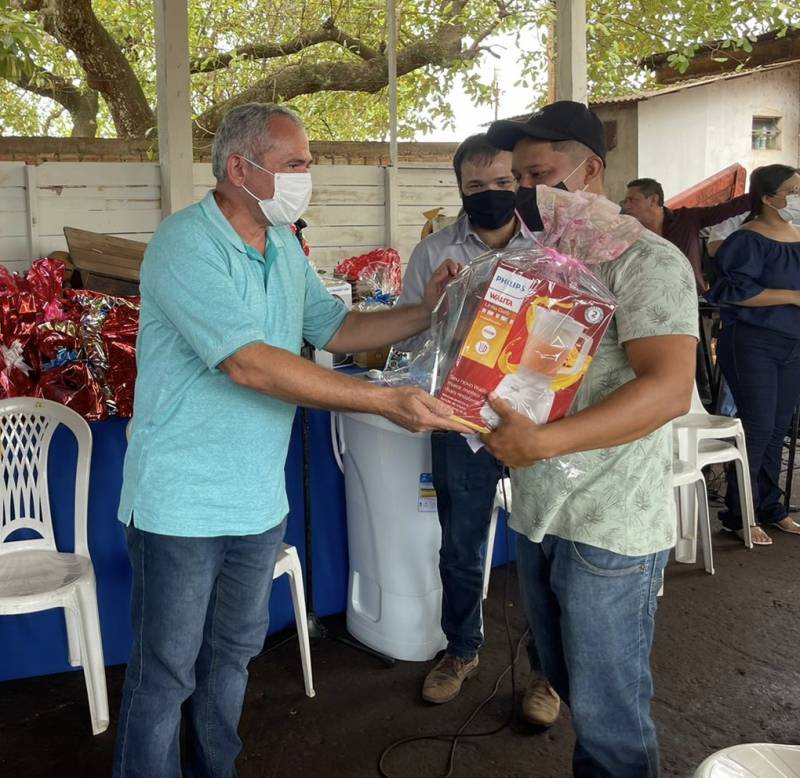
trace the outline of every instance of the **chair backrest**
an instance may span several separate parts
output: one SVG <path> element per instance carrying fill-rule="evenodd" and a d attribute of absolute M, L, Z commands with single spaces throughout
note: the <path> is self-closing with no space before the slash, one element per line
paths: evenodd
<path fill-rule="evenodd" d="M 59 424 L 66 426 L 75 436 L 78 446 L 74 498 L 74 553 L 88 557 L 87 524 L 88 493 L 92 440 L 90 428 L 82 417 L 67 407 L 49 400 L 33 398 L 12 398 L 0 401 L 0 515 L 0 555 L 32 548 L 56 550 L 49 500 L 47 471 L 49 448 L 54 433 Z M 37 534 L 36 538 L 8 541 L 9 536 L 21 530 L 27 530 Z"/>

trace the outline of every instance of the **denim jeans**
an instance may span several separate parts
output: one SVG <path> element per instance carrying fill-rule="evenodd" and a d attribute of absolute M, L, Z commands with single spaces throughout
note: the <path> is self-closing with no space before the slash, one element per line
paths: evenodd
<path fill-rule="evenodd" d="M 273 573 L 286 523 L 258 535 L 190 538 L 160 535 L 136 529 L 132 524 L 127 530 L 128 549 L 133 570 L 132 613 L 134 640 L 124 684 L 112 774 L 117 778 L 235 777 L 235 760 L 242 746 L 237 732 L 248 677 L 247 664 L 262 648 L 268 625 L 268 603 Z M 182 770 L 180 740 L 181 706 L 186 701 L 185 763 Z"/>
<path fill-rule="evenodd" d="M 779 480 L 784 437 L 788 431 L 794 409 L 800 399 L 800 338 L 790 338 L 767 329 L 740 323 L 723 327 L 717 349 L 720 366 L 730 387 L 744 428 L 756 520 L 761 524 L 775 523 L 786 517 Z M 743 526 L 735 468 L 729 467 L 726 497 L 727 510 L 719 514 L 725 528 L 736 530 Z"/>
<path fill-rule="evenodd" d="M 501 464 L 484 448 L 474 454 L 460 433 L 433 433 L 431 438 L 433 481 L 437 496 L 437 505 L 442 534 L 439 563 L 443 592 L 441 625 L 448 641 L 447 653 L 469 660 L 476 656 L 483 642 L 482 621 L 483 560 L 481 550 L 486 542 L 497 484 L 502 474 Z"/>
<path fill-rule="evenodd" d="M 650 658 L 658 595 L 669 550 L 643 556 L 624 556 L 600 548 L 547 535 L 540 543 L 535 543 L 518 534 L 517 549 L 521 596 L 544 672 L 551 685 L 570 707 L 576 738 L 572 774 L 578 778 L 653 778 L 659 774 L 658 744 L 649 708 L 653 692 Z"/>

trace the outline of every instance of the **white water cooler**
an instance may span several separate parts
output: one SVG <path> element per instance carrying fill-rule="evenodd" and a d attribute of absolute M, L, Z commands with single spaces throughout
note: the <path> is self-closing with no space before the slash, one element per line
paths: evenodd
<path fill-rule="evenodd" d="M 438 568 L 438 556 L 441 534 L 430 477 L 431 471 L 430 435 L 411 433 L 376 415 L 356 413 L 333 414 L 334 444 L 345 478 L 349 557 L 350 564 L 346 621 L 348 631 L 366 645 L 396 659 L 412 661 L 428 661 L 447 645 L 440 625 L 442 588 Z"/>

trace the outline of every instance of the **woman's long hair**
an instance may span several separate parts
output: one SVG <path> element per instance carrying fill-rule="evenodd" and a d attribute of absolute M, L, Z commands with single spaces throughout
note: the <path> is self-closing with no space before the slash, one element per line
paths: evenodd
<path fill-rule="evenodd" d="M 781 164 L 774 164 L 755 168 L 750 177 L 750 191 L 751 217 L 760 215 L 764 209 L 763 196 L 774 196 L 782 184 L 798 172 L 796 168 Z"/>

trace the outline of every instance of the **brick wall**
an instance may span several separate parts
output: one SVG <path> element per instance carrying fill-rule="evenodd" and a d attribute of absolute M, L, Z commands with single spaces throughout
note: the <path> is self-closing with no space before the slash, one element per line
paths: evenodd
<path fill-rule="evenodd" d="M 0 142 L 0 161 L 23 161 L 29 164 L 37 164 L 52 161 L 88 161 L 131 162 L 154 161 L 158 159 L 157 143 L 146 139 L 52 138 L 1 137 Z M 310 146 L 316 164 L 373 165 L 387 165 L 389 157 L 388 143 L 379 142 L 312 142 Z M 457 145 L 453 143 L 398 143 L 400 162 L 441 164 L 450 162 Z M 195 162 L 210 162 L 210 146 L 195 150 Z"/>

